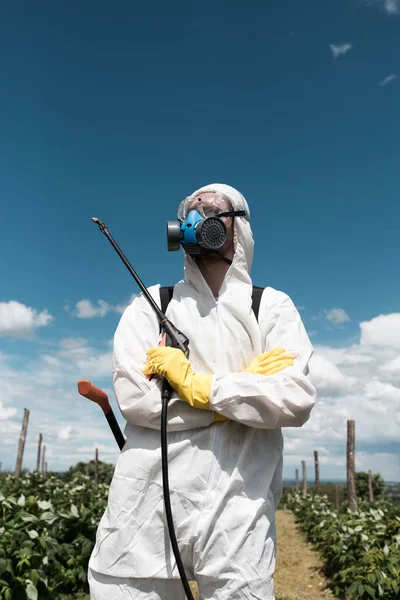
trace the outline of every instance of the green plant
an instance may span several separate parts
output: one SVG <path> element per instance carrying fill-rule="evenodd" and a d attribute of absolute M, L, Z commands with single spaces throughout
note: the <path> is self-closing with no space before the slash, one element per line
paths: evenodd
<path fill-rule="evenodd" d="M 358 498 L 366 501 L 369 500 L 369 483 L 368 485 L 369 476 L 368 472 L 357 472 L 355 475 L 356 493 Z M 386 487 L 385 482 L 379 473 L 377 473 L 372 475 L 372 485 L 374 497 L 375 500 L 382 499 L 387 495 Z"/>
<path fill-rule="evenodd" d="M 37 472 L 24 474 L 18 479 L 11 475 L 1 475 L 0 480 L 0 598 L 7 600 L 20 600 L 54 599 L 60 594 L 75 594 L 88 591 L 87 578 L 87 565 L 94 543 L 97 526 L 106 506 L 108 494 L 108 483 L 95 484 L 93 479 L 77 471 L 68 482 L 52 474 L 44 481 Z"/>
<path fill-rule="evenodd" d="M 400 600 L 400 517 L 398 505 L 385 500 L 372 504 L 360 502 L 357 513 L 352 513 L 344 504 L 339 510 L 335 510 L 326 497 L 308 495 L 304 497 L 298 493 L 289 493 L 286 498 L 286 505 L 294 514 L 307 538 L 320 552 L 326 567 L 327 574 L 334 582 L 333 592 L 337 597 L 344 598 L 350 597 L 360 600 L 371 598 L 381 598 L 385 600 Z"/>

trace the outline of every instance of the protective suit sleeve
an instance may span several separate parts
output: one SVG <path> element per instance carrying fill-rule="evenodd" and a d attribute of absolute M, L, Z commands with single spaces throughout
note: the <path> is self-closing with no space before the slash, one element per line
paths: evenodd
<path fill-rule="evenodd" d="M 142 371 L 147 359 L 146 350 L 158 345 L 160 338 L 158 321 L 153 310 L 143 296 L 139 294 L 125 310 L 120 320 L 114 336 L 113 355 L 113 380 L 115 396 L 122 415 L 131 424 L 154 429 L 160 429 L 161 417 L 161 381 L 159 377 L 153 377 L 150 382 Z M 168 407 L 168 427 L 170 431 L 190 429 L 197 426 L 207 426 L 212 423 L 213 415 L 211 411 L 195 409 L 178 398 L 178 395 L 174 392 Z M 159 304 L 159 285 L 148 288 L 155 301 Z"/>
<path fill-rule="evenodd" d="M 285 351 L 294 355 L 294 364 L 275 374 L 267 376 L 244 372 L 214 374 L 210 395 L 210 409 L 230 419 L 255 428 L 272 429 L 283 427 L 300 427 L 308 420 L 316 399 L 316 391 L 309 377 L 308 364 L 313 353 L 313 349 L 299 314 L 288 295 L 268 287 L 263 294 L 260 305 L 259 320 L 262 337 L 263 351 L 268 351 L 276 347 L 284 347 Z"/>

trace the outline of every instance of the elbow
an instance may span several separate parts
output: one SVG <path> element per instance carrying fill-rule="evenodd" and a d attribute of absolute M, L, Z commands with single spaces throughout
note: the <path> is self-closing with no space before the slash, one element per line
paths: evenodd
<path fill-rule="evenodd" d="M 310 418 L 312 409 L 314 408 L 317 397 L 317 393 L 314 387 L 310 383 L 307 391 L 303 396 L 302 401 L 296 414 L 296 422 L 295 427 L 301 427 L 307 423 Z"/>
<path fill-rule="evenodd" d="M 309 380 L 306 382 L 302 382 L 296 396 L 296 402 L 292 403 L 288 401 L 288 407 L 292 415 L 292 420 L 291 427 L 302 427 L 310 418 L 311 412 L 316 402 L 316 390 Z"/>
<path fill-rule="evenodd" d="M 301 427 L 307 423 L 310 417 L 312 408 L 314 406 L 310 406 L 312 407 L 305 408 L 298 414 L 297 414 L 295 418 L 295 423 L 291 426 L 297 427 Z"/>

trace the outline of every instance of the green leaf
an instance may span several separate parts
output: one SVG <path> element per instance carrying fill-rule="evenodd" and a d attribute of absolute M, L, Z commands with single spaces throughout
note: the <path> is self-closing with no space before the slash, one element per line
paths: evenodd
<path fill-rule="evenodd" d="M 38 594 L 36 586 L 29 580 L 28 581 L 27 579 L 28 583 L 25 589 L 27 596 L 28 600 L 38 600 Z"/>
<path fill-rule="evenodd" d="M 0 574 L 1 574 L 6 571 L 7 567 L 7 563 L 6 559 L 2 558 L 0 558 Z"/>
<path fill-rule="evenodd" d="M 367 585 L 365 585 L 365 591 L 373 598 L 375 598 L 375 591 L 371 586 Z"/>
<path fill-rule="evenodd" d="M 38 572 L 36 569 L 32 569 L 29 574 L 31 580 L 34 585 L 37 586 L 38 580 Z"/>
<path fill-rule="evenodd" d="M 52 503 L 49 501 L 38 501 L 38 505 L 41 510 L 46 511 L 52 508 Z"/>
<path fill-rule="evenodd" d="M 363 584 L 359 584 L 357 588 L 358 593 L 361 597 L 363 595 L 364 591 L 364 586 Z"/>
<path fill-rule="evenodd" d="M 28 557 L 30 557 L 32 555 L 32 551 L 34 544 L 31 540 L 24 540 L 24 541 L 21 546 L 21 551 Z"/>
<path fill-rule="evenodd" d="M 71 506 L 71 514 L 75 517 L 79 517 L 79 515 L 77 507 L 73 504 Z"/>
<path fill-rule="evenodd" d="M 350 587 L 346 589 L 346 595 L 352 596 L 351 595 L 356 591 L 358 584 L 357 582 L 353 582 Z"/>
<path fill-rule="evenodd" d="M 35 530 L 30 530 L 27 532 L 30 538 L 33 539 L 37 538 L 39 535 L 37 531 Z"/>
<path fill-rule="evenodd" d="M 93 548 L 93 541 L 91 540 L 86 539 L 83 543 L 82 546 L 82 554 L 84 557 L 89 556 Z"/>
<path fill-rule="evenodd" d="M 10 588 L 7 588 L 5 591 L 5 600 L 12 600 L 12 592 Z"/>
<path fill-rule="evenodd" d="M 12 573 L 11 574 L 13 577 L 14 575 L 12 563 L 12 560 L 10 559 L 7 560 L 6 572 Z"/>
<path fill-rule="evenodd" d="M 42 514 L 40 518 L 46 522 L 51 525 L 56 519 L 57 521 L 57 516 L 52 512 L 48 511 L 43 513 Z"/>
<path fill-rule="evenodd" d="M 27 514 L 20 515 L 20 519 L 25 522 L 35 522 L 39 519 L 34 515 L 33 515 L 26 513 Z"/>
<path fill-rule="evenodd" d="M 41 571 L 38 571 L 38 575 L 39 581 L 43 582 L 47 589 L 48 585 L 48 579 L 44 571 L 39 570 Z"/>

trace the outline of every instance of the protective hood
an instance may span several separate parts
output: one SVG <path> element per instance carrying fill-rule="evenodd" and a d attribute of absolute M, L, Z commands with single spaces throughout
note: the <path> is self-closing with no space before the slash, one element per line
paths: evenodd
<path fill-rule="evenodd" d="M 235 253 L 232 264 L 227 273 L 225 279 L 225 283 L 233 279 L 238 279 L 251 286 L 250 272 L 253 258 L 254 248 L 254 242 L 249 220 L 250 218 L 250 210 L 247 202 L 243 195 L 236 189 L 226 184 L 215 183 L 207 185 L 193 192 L 184 202 L 186 206 L 189 206 L 190 202 L 201 193 L 212 192 L 223 194 L 228 197 L 232 205 L 232 210 L 244 210 L 247 217 L 235 217 L 234 222 L 234 241 Z M 189 256 L 185 254 L 185 279 L 196 285 L 196 281 L 203 278 L 194 260 Z"/>

